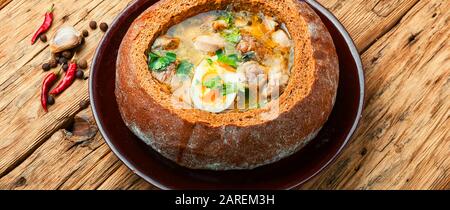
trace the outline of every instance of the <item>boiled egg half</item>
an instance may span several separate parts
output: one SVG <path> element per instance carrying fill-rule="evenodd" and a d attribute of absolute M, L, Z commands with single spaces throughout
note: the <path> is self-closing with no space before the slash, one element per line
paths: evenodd
<path fill-rule="evenodd" d="M 204 60 L 196 67 L 191 86 L 191 97 L 195 108 L 212 113 L 219 113 L 229 108 L 233 105 L 237 95 L 237 86 L 239 79 L 239 75 L 234 68 L 216 61 L 214 57 L 213 58 Z"/>

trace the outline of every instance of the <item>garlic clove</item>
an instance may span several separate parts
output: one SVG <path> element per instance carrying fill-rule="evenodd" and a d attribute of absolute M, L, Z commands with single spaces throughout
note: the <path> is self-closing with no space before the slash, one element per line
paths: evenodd
<path fill-rule="evenodd" d="M 82 36 L 81 33 L 71 26 L 61 26 L 55 33 L 52 38 L 50 45 L 50 49 L 53 54 L 57 53 L 74 48 L 81 44 L 82 40 Z"/>

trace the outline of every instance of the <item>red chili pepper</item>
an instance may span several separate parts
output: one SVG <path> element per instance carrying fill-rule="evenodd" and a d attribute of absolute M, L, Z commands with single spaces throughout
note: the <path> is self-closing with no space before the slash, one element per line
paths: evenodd
<path fill-rule="evenodd" d="M 47 112 L 47 104 L 48 94 L 50 87 L 54 84 L 58 77 L 58 74 L 56 74 L 53 72 L 46 76 L 43 82 L 41 93 L 41 104 L 45 111 Z"/>
<path fill-rule="evenodd" d="M 50 94 L 55 95 L 57 95 L 61 93 L 65 90 L 74 82 L 75 78 L 76 70 L 77 70 L 77 66 L 76 62 L 71 62 L 68 67 L 68 69 L 62 81 L 51 91 L 50 90 Z"/>
<path fill-rule="evenodd" d="M 31 43 L 32 44 L 34 44 L 39 36 L 40 35 L 45 32 L 49 29 L 53 21 L 53 16 L 54 4 L 52 4 L 51 8 L 46 12 L 44 21 L 42 25 L 40 27 L 36 32 L 32 38 Z"/>

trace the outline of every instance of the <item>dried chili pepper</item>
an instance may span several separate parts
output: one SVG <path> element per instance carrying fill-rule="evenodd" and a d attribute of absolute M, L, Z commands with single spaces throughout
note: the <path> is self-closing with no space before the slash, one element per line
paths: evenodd
<path fill-rule="evenodd" d="M 58 78 L 59 72 L 56 75 L 53 71 L 52 73 L 48 74 L 45 78 L 42 85 L 41 96 L 41 104 L 43 108 L 46 112 L 48 111 L 47 106 L 47 100 L 50 87 L 53 85 Z"/>
<path fill-rule="evenodd" d="M 44 21 L 42 25 L 40 27 L 36 32 L 32 38 L 31 43 L 32 44 L 34 44 L 41 34 L 47 31 L 50 27 L 53 21 L 53 16 L 54 4 L 52 4 L 52 5 L 48 11 L 46 12 Z"/>
<path fill-rule="evenodd" d="M 50 90 L 50 94 L 55 95 L 57 95 L 61 93 L 65 90 L 74 82 L 76 74 L 77 66 L 76 62 L 72 61 L 68 66 L 68 69 L 62 81 L 51 91 Z"/>

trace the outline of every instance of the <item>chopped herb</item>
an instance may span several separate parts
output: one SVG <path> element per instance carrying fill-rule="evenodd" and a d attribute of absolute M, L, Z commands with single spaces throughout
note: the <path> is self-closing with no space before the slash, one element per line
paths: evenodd
<path fill-rule="evenodd" d="M 230 25 L 234 22 L 234 18 L 231 12 L 229 11 L 224 12 L 221 16 L 220 16 L 216 19 L 219 20 L 223 20 L 229 25 Z"/>
<path fill-rule="evenodd" d="M 235 27 L 231 27 L 231 28 L 223 30 L 221 33 L 221 36 L 225 38 L 225 40 L 233 44 L 238 44 L 240 42 L 241 38 L 240 30 L 239 29 Z"/>
<path fill-rule="evenodd" d="M 215 89 L 219 87 L 222 83 L 222 78 L 221 80 L 220 76 L 218 76 L 213 78 L 206 80 L 208 81 L 204 81 L 202 85 L 206 87 L 207 88 L 211 89 Z"/>
<path fill-rule="evenodd" d="M 168 52 L 167 51 L 166 56 L 169 60 L 171 62 L 175 62 L 176 60 L 176 54 L 171 52 Z"/>
<path fill-rule="evenodd" d="M 149 62 L 155 59 L 159 58 L 159 55 L 156 54 L 152 52 L 150 52 L 149 55 Z"/>
<path fill-rule="evenodd" d="M 237 64 L 239 61 L 239 59 L 237 55 L 236 54 L 224 55 L 223 50 L 219 50 L 215 52 L 218 58 L 217 61 L 221 62 L 222 63 L 226 64 L 234 68 L 237 68 Z"/>
<path fill-rule="evenodd" d="M 186 60 L 182 60 L 178 66 L 177 69 L 176 73 L 179 75 L 183 75 L 186 76 L 190 75 L 194 66 L 193 64 Z"/>
<path fill-rule="evenodd" d="M 217 18 L 217 20 L 222 20 L 226 22 L 228 26 L 229 27 L 221 32 L 221 36 L 225 38 L 225 40 L 233 44 L 237 44 L 241 40 L 241 36 L 240 31 L 237 27 L 234 26 L 234 18 L 232 12 L 228 11 L 227 11 Z"/>
<path fill-rule="evenodd" d="M 213 60 L 211 58 L 207 58 L 206 60 L 211 66 L 213 64 Z"/>
<path fill-rule="evenodd" d="M 245 62 L 249 61 L 255 58 L 256 55 L 254 51 L 248 51 L 250 52 L 246 52 L 242 57 L 242 60 Z"/>
<path fill-rule="evenodd" d="M 217 57 L 221 57 L 225 54 L 224 53 L 222 49 L 218 50 L 216 52 Z"/>
<path fill-rule="evenodd" d="M 159 72 L 165 71 L 168 66 L 172 63 L 176 61 L 176 54 L 174 53 L 168 52 L 163 56 L 157 54 L 152 52 L 149 53 L 149 58 L 148 65 L 150 69 L 154 71 Z"/>
<path fill-rule="evenodd" d="M 224 96 L 238 92 L 238 86 L 234 83 L 223 83 L 222 79 L 218 76 L 218 77 L 213 78 L 203 82 L 203 86 L 204 86 L 209 89 L 218 89 L 222 94 Z"/>
<path fill-rule="evenodd" d="M 216 76 L 218 77 L 215 77 L 203 82 L 202 85 L 209 89 L 218 89 L 222 94 L 224 96 L 231 94 L 236 93 L 239 91 L 239 88 L 237 84 L 235 83 L 223 83 L 223 81 L 220 76 Z"/>

